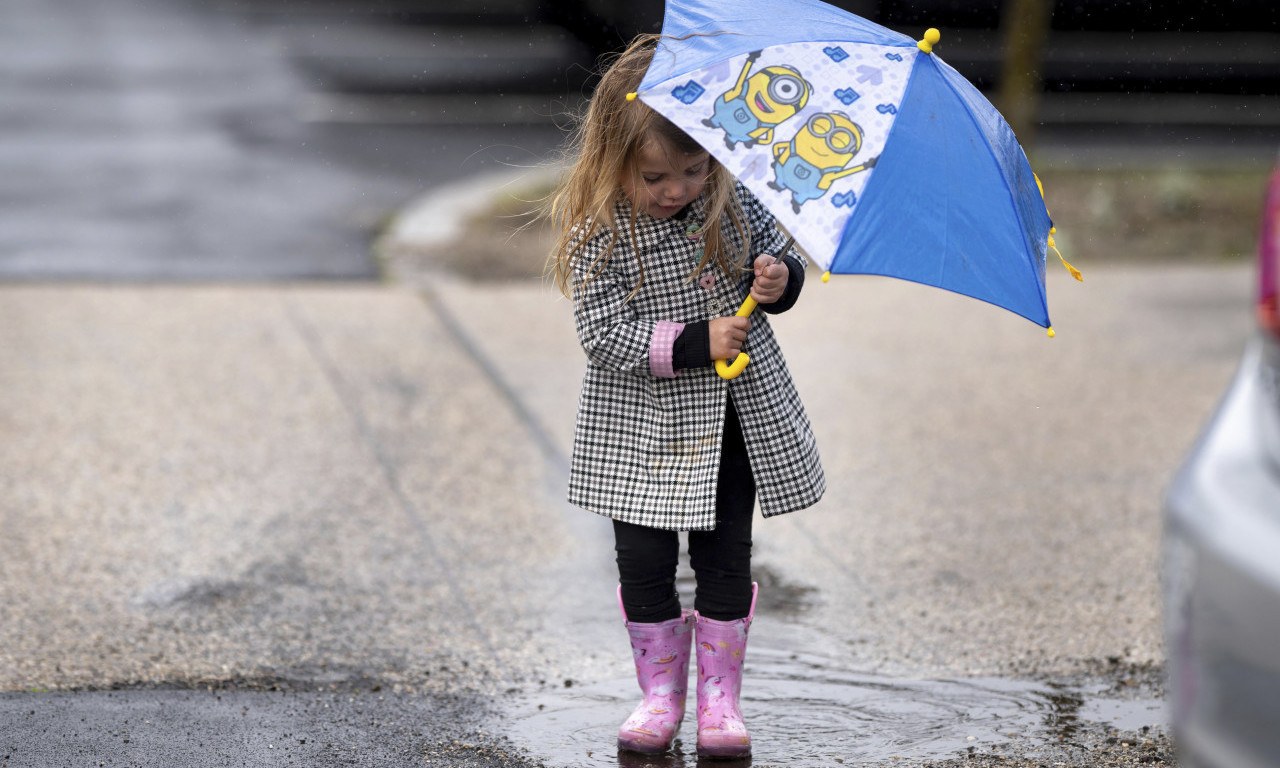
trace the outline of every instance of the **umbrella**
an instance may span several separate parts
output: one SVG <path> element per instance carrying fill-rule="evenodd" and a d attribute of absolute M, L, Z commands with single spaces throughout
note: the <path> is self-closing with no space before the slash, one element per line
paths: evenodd
<path fill-rule="evenodd" d="M 1003 307 L 1051 330 L 1044 277 L 1052 224 L 1034 173 L 1008 124 L 974 86 L 931 52 L 941 35 L 931 28 L 920 42 L 817 0 L 667 0 L 663 29 L 652 62 L 635 95 L 696 139 L 771 210 L 825 273 L 885 275 L 943 288 Z M 733 367 L 716 366 L 727 378 L 747 362 L 741 355 Z M 748 315 L 755 303 L 748 300 L 738 314 Z"/>

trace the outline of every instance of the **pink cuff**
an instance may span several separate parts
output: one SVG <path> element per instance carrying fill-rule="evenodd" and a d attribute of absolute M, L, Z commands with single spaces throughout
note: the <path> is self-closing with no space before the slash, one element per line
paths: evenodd
<path fill-rule="evenodd" d="M 663 378 L 675 378 L 678 374 L 673 368 L 673 348 L 675 340 L 683 331 L 685 324 L 665 321 L 658 321 L 651 340 L 649 351 L 649 365 L 652 375 Z"/>

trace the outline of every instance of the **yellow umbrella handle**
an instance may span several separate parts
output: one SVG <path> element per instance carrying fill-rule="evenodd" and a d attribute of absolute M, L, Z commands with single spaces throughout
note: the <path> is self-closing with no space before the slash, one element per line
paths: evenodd
<path fill-rule="evenodd" d="M 749 356 L 741 351 L 732 364 L 728 364 L 726 359 L 716 360 L 715 367 L 718 374 L 726 380 L 731 380 L 737 377 L 745 368 L 749 361 Z M 735 315 L 739 317 L 748 317 L 757 306 L 757 301 L 749 294 Z"/>
<path fill-rule="evenodd" d="M 715 360 L 715 368 L 717 372 L 723 379 L 730 380 L 734 379 L 744 370 L 750 359 L 746 353 L 740 353 L 731 365 L 725 359 Z M 752 296 L 748 295 L 734 316 L 745 317 L 750 315 L 757 306 L 757 302 Z M 782 263 L 784 255 L 789 252 L 795 243 L 795 237 L 790 235 L 774 257 L 776 263 Z"/>

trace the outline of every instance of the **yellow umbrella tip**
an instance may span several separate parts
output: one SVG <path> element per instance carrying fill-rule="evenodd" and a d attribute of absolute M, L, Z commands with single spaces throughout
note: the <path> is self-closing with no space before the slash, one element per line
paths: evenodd
<path fill-rule="evenodd" d="M 922 40 L 917 43 L 918 48 L 925 53 L 931 53 L 933 45 L 937 44 L 940 40 L 941 35 L 939 30 L 935 28 L 931 28 L 926 31 Z"/>
<path fill-rule="evenodd" d="M 825 271 L 821 278 L 823 283 L 828 283 L 831 275 L 830 271 Z"/>
<path fill-rule="evenodd" d="M 630 92 L 626 94 L 626 101 L 633 101 L 637 98 L 638 94 L 637 92 Z"/>
<path fill-rule="evenodd" d="M 1051 327 L 1050 326 L 1047 330 L 1047 335 L 1049 338 L 1053 338 L 1057 335 L 1056 334 L 1055 330 Z"/>

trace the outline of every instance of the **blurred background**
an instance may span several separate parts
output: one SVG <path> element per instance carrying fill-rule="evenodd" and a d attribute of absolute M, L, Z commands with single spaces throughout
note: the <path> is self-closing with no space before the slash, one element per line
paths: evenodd
<path fill-rule="evenodd" d="M 8 212 L 0 236 L 0 276 L 197 279 L 375 276 L 379 269 L 367 246 L 407 202 L 439 185 L 502 170 L 538 169 L 552 163 L 575 109 L 590 89 L 594 62 L 638 33 L 661 29 L 662 0 L 493 0 L 463 4 L 441 0 L 101 0 L 10 0 L 0 30 L 0 97 L 7 106 L 0 126 L 6 170 L 0 188 Z M 1092 0 L 844 0 L 835 4 L 917 38 L 931 25 L 943 30 L 939 53 L 991 97 L 1009 118 L 1042 178 L 1068 256 L 1081 260 L 1156 257 L 1228 259 L 1251 251 L 1262 181 L 1280 142 L 1280 11 L 1270 0 L 1139 2 Z M 480 259 L 476 276 L 525 274 L 529 264 L 497 265 Z M 515 197 L 535 200 L 546 182 L 533 179 Z"/>
<path fill-rule="evenodd" d="M 1265 99 L 1280 87 L 1279 10 L 1264 0 L 1219 3 L 1202 1 L 1155 3 L 1094 0 L 987 0 L 969 3 L 953 0 L 845 0 L 833 4 L 915 37 L 930 25 L 944 29 L 947 60 L 987 92 L 998 95 L 1025 144 L 1042 125 L 1046 138 L 1059 142 L 1178 139 L 1221 145 L 1275 139 L 1280 112 Z M 341 3 L 295 2 L 252 3 L 257 12 L 287 26 L 297 61 L 313 75 L 312 84 L 330 92 L 366 95 L 496 93 L 507 96 L 580 93 L 595 57 L 617 49 L 637 33 L 660 31 L 662 0 L 542 0 L 513 0 L 485 3 L 481 12 L 425 2 L 368 3 L 358 15 L 339 11 Z M 360 102 L 381 107 L 390 118 L 397 110 L 385 100 Z M 310 24 L 297 17 L 298 12 L 311 16 Z M 1027 112 L 1019 97 L 1033 103 Z"/>

